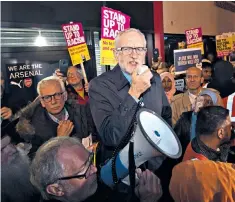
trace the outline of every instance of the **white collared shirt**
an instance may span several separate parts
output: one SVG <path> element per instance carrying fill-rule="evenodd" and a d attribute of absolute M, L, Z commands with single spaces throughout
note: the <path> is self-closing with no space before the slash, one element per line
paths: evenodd
<path fill-rule="evenodd" d="M 64 120 L 68 120 L 69 116 L 68 112 L 64 106 L 63 112 L 64 110 L 64 117 L 63 115 L 62 120 L 57 119 L 56 117 L 48 112 L 48 114 L 53 121 L 59 124 L 60 121 Z"/>

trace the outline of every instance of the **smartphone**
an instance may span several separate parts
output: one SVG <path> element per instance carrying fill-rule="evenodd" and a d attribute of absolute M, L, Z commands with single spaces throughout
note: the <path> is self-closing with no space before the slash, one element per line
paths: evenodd
<path fill-rule="evenodd" d="M 157 48 L 156 47 L 153 51 L 153 62 L 158 62 L 159 53 L 159 49 Z"/>
<path fill-rule="evenodd" d="M 67 75 L 67 71 L 69 66 L 69 61 L 66 59 L 63 59 L 59 60 L 59 67 L 61 74 L 62 72 L 65 77 Z"/>

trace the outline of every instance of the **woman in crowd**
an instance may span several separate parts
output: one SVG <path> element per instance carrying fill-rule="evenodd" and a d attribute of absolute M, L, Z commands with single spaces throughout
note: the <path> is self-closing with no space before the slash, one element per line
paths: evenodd
<path fill-rule="evenodd" d="M 171 101 L 173 97 L 173 96 L 179 94 L 184 92 L 182 92 L 177 90 L 175 86 L 175 82 L 174 77 L 171 73 L 167 72 L 165 72 L 161 74 L 160 75 L 163 87 L 165 91 L 165 93 L 168 99 L 169 103 L 171 103 Z"/>
<path fill-rule="evenodd" d="M 213 89 L 202 89 L 202 90 L 199 94 L 196 100 L 194 109 L 191 111 L 185 112 L 181 115 L 174 128 L 174 130 L 177 135 L 178 136 L 182 146 L 182 158 L 187 146 L 191 140 L 195 137 L 195 127 L 197 118 L 197 114 L 202 107 L 210 106 L 215 105 L 220 105 L 219 92 Z"/>

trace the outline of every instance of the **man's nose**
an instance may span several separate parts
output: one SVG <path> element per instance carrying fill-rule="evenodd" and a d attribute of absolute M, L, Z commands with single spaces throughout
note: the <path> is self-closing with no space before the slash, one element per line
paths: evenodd
<path fill-rule="evenodd" d="M 55 104 L 56 102 L 56 100 L 54 96 L 52 96 L 51 99 L 51 104 Z"/>
<path fill-rule="evenodd" d="M 132 58 L 137 58 L 138 56 L 137 51 L 134 49 L 133 48 L 131 55 Z"/>

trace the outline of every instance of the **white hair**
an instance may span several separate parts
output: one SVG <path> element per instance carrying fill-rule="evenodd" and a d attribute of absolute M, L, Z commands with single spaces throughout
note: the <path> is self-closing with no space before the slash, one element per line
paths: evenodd
<path fill-rule="evenodd" d="M 119 32 L 115 38 L 115 48 L 119 48 L 117 47 L 118 43 L 118 42 L 120 38 L 123 34 L 131 32 L 135 32 L 139 34 L 143 37 L 144 42 L 144 46 L 145 48 L 147 43 L 146 40 L 145 35 L 138 29 L 132 28 L 128 28 L 130 29 L 127 29 L 123 31 Z"/>
<path fill-rule="evenodd" d="M 72 68 L 76 68 L 77 71 L 80 75 L 83 80 L 83 74 L 81 68 L 77 68 L 76 66 L 71 66 L 67 68 L 69 69 L 68 70 Z"/>
<path fill-rule="evenodd" d="M 50 76 L 48 77 L 47 77 L 43 79 L 38 83 L 37 88 L 37 92 L 40 96 L 41 95 L 41 91 L 40 91 L 42 87 L 47 86 L 45 85 L 49 85 L 48 83 L 52 81 L 54 81 L 58 83 L 60 85 L 63 92 L 65 91 L 65 87 L 64 83 L 61 79 L 56 76 Z"/>

